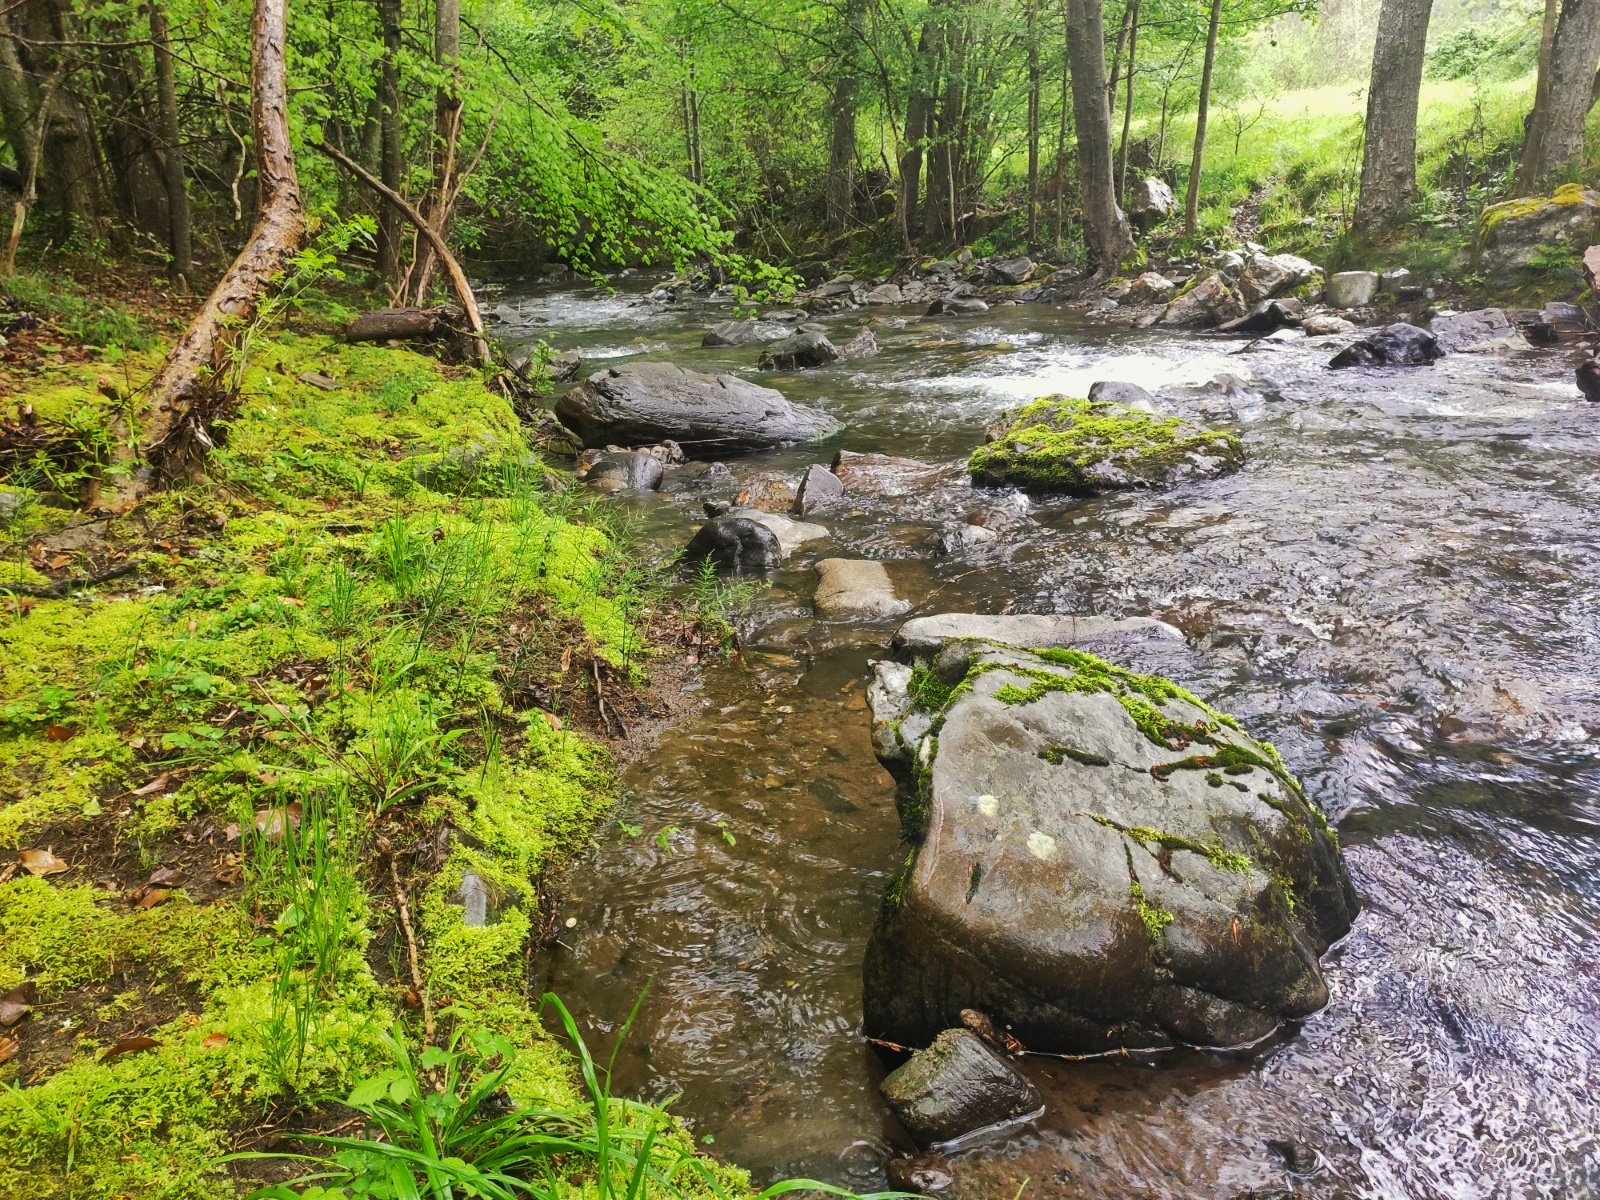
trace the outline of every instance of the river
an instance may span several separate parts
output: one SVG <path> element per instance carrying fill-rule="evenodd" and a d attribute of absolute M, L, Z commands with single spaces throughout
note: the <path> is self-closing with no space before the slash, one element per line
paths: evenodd
<path fill-rule="evenodd" d="M 1024 1061 L 1049 1103 L 1038 1121 L 954 1160 L 955 1195 L 981 1198 L 1566 1197 L 1600 1195 L 1600 762 L 1593 739 L 1600 730 L 1600 408 L 1580 401 L 1565 357 L 1551 351 L 1448 357 L 1432 368 L 1329 372 L 1325 363 L 1344 338 L 1243 348 L 1243 341 L 1105 326 L 1073 311 L 1027 304 L 962 318 L 883 308 L 822 318 L 837 345 L 871 319 L 880 356 L 762 380 L 847 422 L 836 441 L 729 461 L 741 478 L 799 471 L 840 447 L 920 458 L 941 468 L 932 483 L 900 497 L 857 496 L 819 516 L 833 536 L 807 545 L 764 593 L 744 654 L 699 672 L 694 710 L 626 768 L 620 817 L 569 883 L 561 943 L 538 958 L 536 985 L 557 991 L 604 1046 L 649 987 L 617 1066 L 618 1091 L 674 1102 L 709 1151 L 749 1167 L 759 1182 L 799 1173 L 865 1190 L 884 1186 L 884 1162 L 907 1146 L 875 1090 L 888 1064 L 861 1037 L 860 961 L 882 887 L 899 858 L 893 784 L 870 752 L 864 685 L 894 626 L 812 620 L 810 561 L 829 556 L 881 558 L 914 611 L 1069 612 L 1162 617 L 1188 635 L 1178 679 L 1277 744 L 1338 829 L 1364 911 L 1328 959 L 1329 1007 L 1246 1059 L 1186 1052 L 1150 1065 Z M 1000 497 L 972 491 L 961 464 L 1005 406 L 1052 391 L 1081 395 L 1096 378 L 1183 389 L 1176 407 L 1240 431 L 1249 457 L 1242 473 L 1169 491 L 1040 504 L 994 548 L 969 556 L 935 554 L 937 533 Z M 508 337 L 580 351 L 588 370 L 638 356 L 753 377 L 757 349 L 701 350 L 700 336 L 727 308 L 679 309 L 570 284 L 506 295 L 523 320 Z M 631 500 L 641 546 L 666 555 L 686 542 L 707 493 L 689 488 Z"/>

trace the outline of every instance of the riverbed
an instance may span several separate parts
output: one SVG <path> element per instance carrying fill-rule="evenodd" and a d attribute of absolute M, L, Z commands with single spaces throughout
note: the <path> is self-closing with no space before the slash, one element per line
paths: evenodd
<path fill-rule="evenodd" d="M 799 1173 L 865 1190 L 884 1186 L 886 1160 L 909 1148 L 876 1094 L 888 1061 L 862 1038 L 859 965 L 881 892 L 902 854 L 892 781 L 872 756 L 864 688 L 897 623 L 829 623 L 810 616 L 811 562 L 829 556 L 881 558 L 913 613 L 1017 611 L 1157 616 L 1184 630 L 1188 649 L 1166 670 L 1280 748 L 1339 832 L 1364 911 L 1327 961 L 1331 1004 L 1250 1057 L 1181 1053 L 1151 1064 L 1023 1060 L 1049 1105 L 1038 1121 L 955 1157 L 958 1196 L 1231 1199 L 1237 1197 L 1572 1197 L 1600 1194 L 1600 756 L 1600 522 L 1600 408 L 1580 400 L 1565 356 L 1551 351 L 1449 356 L 1431 368 L 1330 372 L 1325 363 L 1348 337 L 1269 343 L 1112 326 L 1067 309 L 1023 304 L 959 318 L 888 307 L 822 318 L 837 345 L 870 321 L 881 355 L 760 380 L 847 423 L 836 440 L 728 461 L 743 482 L 799 472 L 842 448 L 919 458 L 938 469 L 905 495 L 856 495 L 817 517 L 832 537 L 805 545 L 759 598 L 743 653 L 700 670 L 690 713 L 626 768 L 618 817 L 568 884 L 560 943 L 537 959 L 535 985 L 556 990 L 602 1046 L 645 994 L 616 1070 L 617 1091 L 674 1102 L 709 1151 L 749 1167 L 759 1182 Z M 1081 395 L 1098 378 L 1160 389 L 1163 404 L 1241 433 L 1249 456 L 1243 472 L 1166 491 L 1036 504 L 991 547 L 941 556 L 935 542 L 970 511 L 1019 501 L 969 487 L 961 464 L 1005 407 L 1052 391 Z M 727 307 L 669 307 L 647 301 L 648 280 L 549 287 L 503 297 L 519 315 L 506 338 L 579 351 L 587 371 L 637 357 L 754 377 L 758 348 L 700 349 L 701 334 Z M 705 500 L 731 496 L 670 478 L 666 492 L 628 499 L 641 552 L 668 555 L 687 542 Z"/>

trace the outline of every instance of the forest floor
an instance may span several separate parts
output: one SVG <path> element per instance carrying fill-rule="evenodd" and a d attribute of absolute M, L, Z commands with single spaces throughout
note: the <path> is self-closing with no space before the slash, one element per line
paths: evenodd
<path fill-rule="evenodd" d="M 559 870 L 590 842 L 611 804 L 614 735 L 644 729 L 677 689 L 649 684 L 676 669 L 661 578 L 611 537 L 604 508 L 559 487 L 529 451 L 517 413 L 479 374 L 402 348 L 345 345 L 330 334 L 341 307 L 326 298 L 284 327 L 252 329 L 237 403 L 202 482 L 165 492 L 125 516 L 93 510 L 131 403 L 195 301 L 145 280 L 103 277 L 93 293 L 53 275 L 12 279 L 0 356 L 0 776 L 0 1082 L 0 1193 L 8 1197 L 212 1197 L 299 1172 L 261 1159 L 218 1164 L 229 1151 L 309 1151 L 278 1136 L 290 1128 L 352 1133 L 371 1123 L 406 1141 L 379 1109 L 404 1086 L 445 1092 L 448 1073 L 551 1113 L 581 1134 L 609 1113 L 612 1153 L 557 1159 L 548 1194 L 575 1194 L 600 1171 L 628 1177 L 630 1146 L 676 1182 L 662 1195 L 741 1194 L 744 1175 L 696 1156 L 686 1131 L 658 1110 L 594 1095 L 526 983 L 525 954 L 552 933 Z M 437 1047 L 413 1071 L 402 1045 Z M 337 1102 L 374 1078 L 359 1111 Z"/>

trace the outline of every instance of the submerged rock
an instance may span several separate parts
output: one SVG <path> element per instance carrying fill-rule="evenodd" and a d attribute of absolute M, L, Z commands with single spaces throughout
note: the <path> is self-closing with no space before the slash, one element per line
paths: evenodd
<path fill-rule="evenodd" d="M 733 508 L 726 516 L 747 519 L 757 522 L 772 532 L 778 540 L 781 552 L 785 559 L 791 556 L 806 542 L 823 539 L 829 536 L 829 530 L 820 524 L 797 521 L 779 512 L 765 511 L 749 508 Z"/>
<path fill-rule="evenodd" d="M 989 311 L 987 303 L 978 298 L 958 297 L 954 295 L 932 301 L 925 315 L 975 315 Z"/>
<path fill-rule="evenodd" d="M 683 553 L 686 561 L 693 563 L 709 559 L 720 570 L 741 576 L 765 574 L 781 565 L 784 555 L 778 537 L 764 524 L 748 517 L 728 515 L 708 520 L 693 537 Z"/>
<path fill-rule="evenodd" d="M 815 330 L 803 329 L 791 336 L 767 346 L 762 353 L 758 365 L 761 370 L 790 371 L 824 366 L 841 358 L 839 351 L 824 334 Z"/>
<path fill-rule="evenodd" d="M 855 359 L 875 356 L 881 349 L 871 329 L 863 328 L 838 350 L 842 359 Z"/>
<path fill-rule="evenodd" d="M 1153 639 L 1183 643 L 1183 632 L 1165 622 L 1149 617 L 1114 618 L 1090 615 L 1065 615 L 947 613 L 913 618 L 903 624 L 893 637 L 892 648 L 898 654 L 915 662 L 927 662 L 948 642 L 969 639 L 990 640 L 1004 644 L 1056 648 L 1092 645 L 1102 654 L 1110 643 L 1131 639 Z"/>
<path fill-rule="evenodd" d="M 1429 326 L 1442 351 L 1448 353 L 1491 353 L 1527 349 L 1528 343 L 1503 309 L 1491 307 L 1462 313 L 1443 314 L 1433 318 Z"/>
<path fill-rule="evenodd" d="M 763 319 L 745 318 L 725 321 L 712 325 L 705 334 L 701 344 L 703 348 L 739 347 L 786 338 L 794 333 L 793 329 L 775 321 Z"/>
<path fill-rule="evenodd" d="M 618 444 L 635 445 L 672 439 L 692 454 L 705 455 L 754 451 L 788 443 L 818 440 L 840 431 L 840 424 L 823 411 L 789 402 L 779 392 L 730 375 L 709 376 L 668 363 L 644 361 L 598 371 L 558 400 L 554 409 L 560 421 L 590 445 Z"/>
<path fill-rule="evenodd" d="M 1045 1106 L 1031 1082 L 972 1031 L 961 1027 L 941 1032 L 927 1049 L 921 1050 L 883 1080 L 879 1089 L 891 1111 L 920 1146 L 946 1143 L 976 1131 L 1037 1113 Z"/>
<path fill-rule="evenodd" d="M 1243 463 L 1243 445 L 1234 433 L 1207 430 L 1175 416 L 1153 414 L 1119 404 L 1055 396 L 1042 399 L 1008 414 L 990 433 L 990 441 L 972 454 L 967 469 L 978 486 L 1008 486 L 1081 495 L 1154 486 L 1168 486 L 1190 478 L 1207 478 L 1237 470 Z"/>
<path fill-rule="evenodd" d="M 832 471 L 848 490 L 891 496 L 902 495 L 925 486 L 937 474 L 938 468 L 932 464 L 910 459 L 870 452 L 865 453 L 842 450 L 837 452 L 832 463 Z"/>
<path fill-rule="evenodd" d="M 832 558 L 816 563 L 819 580 L 813 602 L 816 612 L 824 617 L 882 619 L 900 615 L 909 610 L 910 603 L 895 596 L 892 583 L 883 564 L 873 560 L 855 560 Z"/>
<path fill-rule="evenodd" d="M 1353 343 L 1330 360 L 1330 367 L 1338 369 L 1356 366 L 1403 366 L 1432 365 L 1443 353 L 1438 340 L 1430 331 L 1402 322 L 1397 322 Z"/>
<path fill-rule="evenodd" d="M 1248 738 L 1235 723 L 1165 678 L 1128 673 L 1080 650 L 1027 650 L 968 640 L 947 645 L 929 668 L 884 664 L 869 694 L 878 753 L 903 782 L 901 820 L 918 846 L 889 889 L 863 965 L 865 1032 L 904 1043 L 926 1042 L 974 1007 L 1008 1028 L 1031 1049 L 1078 1053 L 1189 1044 L 1219 1047 L 1255 1043 L 1286 1018 L 1305 1017 L 1327 1002 L 1319 956 L 1348 930 L 1358 906 L 1331 830 L 1271 747 Z"/>
<path fill-rule="evenodd" d="M 796 490 L 792 508 L 793 514 L 801 516 L 838 502 L 845 494 L 844 484 L 830 469 L 814 463 L 806 469 Z"/>
<path fill-rule="evenodd" d="M 927 1153 L 918 1155 L 892 1159 L 886 1166 L 886 1173 L 891 1187 L 900 1191 L 923 1195 L 938 1193 L 950 1189 L 955 1181 L 948 1160 L 938 1153 Z"/>
<path fill-rule="evenodd" d="M 663 464 L 659 458 L 641 450 L 635 451 L 603 452 L 589 461 L 583 475 L 585 482 L 604 492 L 632 490 L 646 491 L 659 489 L 664 475 Z"/>

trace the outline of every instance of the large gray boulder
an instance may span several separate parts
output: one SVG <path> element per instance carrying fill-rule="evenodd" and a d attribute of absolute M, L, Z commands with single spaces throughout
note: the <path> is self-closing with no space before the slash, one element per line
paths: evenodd
<path fill-rule="evenodd" d="M 1269 255 L 1256 253 L 1249 258 L 1238 280 L 1237 289 L 1245 304 L 1253 305 L 1280 295 L 1295 288 L 1314 283 L 1320 275 L 1319 269 L 1307 260 L 1291 254 Z"/>
<path fill-rule="evenodd" d="M 841 425 L 825 412 L 789 402 L 777 391 L 728 375 L 709 376 L 664 362 L 637 362 L 599 371 L 561 397 L 554 407 L 559 420 L 589 445 L 619 444 L 635 445 L 672 439 L 691 454 L 706 456 L 753 451 L 784 444 L 816 440 L 840 431 Z"/>
<path fill-rule="evenodd" d="M 1283 1019 L 1308 1016 L 1328 1000 L 1318 956 L 1347 931 L 1358 906 L 1333 833 L 1271 746 L 1252 740 L 1231 720 L 1165 679 L 1126 672 L 1080 650 L 1027 650 L 967 640 L 948 644 L 926 669 L 883 663 L 869 692 L 878 754 L 903 783 L 900 815 L 916 847 L 889 887 L 864 963 L 864 1016 L 867 1035 L 923 1045 L 970 1008 L 986 1013 L 1032 1049 L 1072 1053 L 1172 1046 L 1239 1046 L 1270 1036 Z"/>
<path fill-rule="evenodd" d="M 1203 276 L 1186 291 L 1173 300 L 1161 314 L 1160 323 L 1168 325 L 1209 327 L 1243 315 L 1247 309 L 1238 293 L 1231 289 L 1222 275 L 1213 273 Z"/>
<path fill-rule="evenodd" d="M 1335 309 L 1349 309 L 1363 307 L 1372 303 L 1377 295 L 1380 279 L 1377 273 L 1368 271 L 1347 271 L 1335 273 L 1328 279 L 1324 294 L 1325 303 Z"/>
<path fill-rule="evenodd" d="M 786 371 L 814 368 L 824 366 L 841 358 L 839 351 L 824 334 L 813 329 L 804 329 L 764 348 L 759 361 L 759 369 Z"/>
<path fill-rule="evenodd" d="M 1141 234 L 1147 233 L 1169 217 L 1176 209 L 1175 197 L 1169 185 L 1159 178 L 1147 177 L 1136 185 L 1130 198 L 1127 213 L 1129 220 Z"/>
<path fill-rule="evenodd" d="M 893 1113 L 920 1147 L 949 1142 L 968 1134 L 1037 1113 L 1045 1107 L 1038 1091 L 1019 1071 L 968 1028 L 953 1028 L 942 1031 L 929 1047 L 919 1051 L 882 1081 L 879 1090 Z"/>
<path fill-rule="evenodd" d="M 1494 353 L 1528 349 L 1529 344 L 1503 309 L 1491 307 L 1462 313 L 1452 313 L 1435 316 L 1430 323 L 1430 330 L 1445 353 Z"/>
<path fill-rule="evenodd" d="M 794 329 L 772 320 L 750 318 L 727 320 L 710 326 L 703 338 L 701 345 L 705 348 L 737 347 L 768 342 L 789 337 L 794 333 Z"/>
<path fill-rule="evenodd" d="M 1559 187 L 1552 196 L 1514 199 L 1485 209 L 1478 222 L 1478 266 L 1491 284 L 1512 285 L 1525 282 L 1530 271 L 1548 260 L 1552 248 L 1572 254 L 1575 263 L 1590 245 L 1600 240 L 1600 192 L 1577 183 Z"/>

